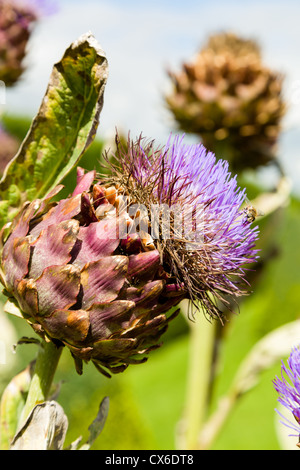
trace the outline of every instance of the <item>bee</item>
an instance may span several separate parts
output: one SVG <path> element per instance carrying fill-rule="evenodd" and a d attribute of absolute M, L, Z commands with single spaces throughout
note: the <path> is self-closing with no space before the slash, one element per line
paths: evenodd
<path fill-rule="evenodd" d="M 247 204 L 243 211 L 246 217 L 247 222 L 251 223 L 255 221 L 256 218 L 264 215 L 264 213 L 258 209 L 257 209 L 252 205 L 248 199 L 246 199 Z"/>

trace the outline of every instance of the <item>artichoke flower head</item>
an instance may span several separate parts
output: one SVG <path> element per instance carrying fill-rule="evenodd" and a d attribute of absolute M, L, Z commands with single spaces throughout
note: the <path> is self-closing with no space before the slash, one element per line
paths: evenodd
<path fill-rule="evenodd" d="M 246 280 L 243 265 L 255 261 L 257 254 L 255 247 L 257 232 L 251 225 L 240 208 L 245 195 L 229 172 L 227 162 L 219 161 L 201 145 L 186 145 L 183 138 L 176 136 L 160 148 L 155 148 L 153 141 L 147 142 L 141 137 L 134 142 L 129 139 L 126 149 L 118 145 L 118 164 L 108 163 L 111 172 L 101 175 L 78 167 L 76 188 L 68 197 L 57 201 L 61 186 L 56 187 L 45 199 L 26 203 L 12 224 L 3 228 L 1 265 L 2 277 L 6 295 L 21 311 L 23 316 L 35 331 L 45 339 L 69 348 L 75 360 L 77 371 L 81 374 L 83 361 L 92 361 L 104 375 L 123 371 L 128 365 L 144 362 L 149 352 L 158 347 L 161 336 L 179 310 L 174 308 L 184 299 L 189 299 L 196 306 L 200 304 L 211 317 L 220 317 L 219 301 L 229 305 L 228 297 L 235 297 L 247 293 L 240 285 Z"/>

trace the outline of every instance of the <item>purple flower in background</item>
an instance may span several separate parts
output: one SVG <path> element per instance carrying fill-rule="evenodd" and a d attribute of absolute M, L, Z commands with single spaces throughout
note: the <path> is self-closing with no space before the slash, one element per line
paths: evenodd
<path fill-rule="evenodd" d="M 296 421 L 290 421 L 277 410 L 278 413 L 283 419 L 282 423 L 295 431 L 297 436 L 300 436 L 300 346 L 293 348 L 286 365 L 282 361 L 281 374 L 281 380 L 277 377 L 273 382 L 275 388 L 279 395 L 278 401 L 291 412 Z"/>
<path fill-rule="evenodd" d="M 32 14 L 36 19 L 57 12 L 58 8 L 57 0 L 0 0 L 0 3 L 12 5 L 10 6 L 14 7 L 18 11 L 20 15 L 21 20 L 22 12 L 31 11 Z"/>

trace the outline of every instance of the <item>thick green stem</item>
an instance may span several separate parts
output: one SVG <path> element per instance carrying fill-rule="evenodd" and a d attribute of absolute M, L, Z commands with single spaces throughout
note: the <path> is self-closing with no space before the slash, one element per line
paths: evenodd
<path fill-rule="evenodd" d="M 190 348 L 190 357 L 188 383 L 184 424 L 184 432 L 183 445 L 187 450 L 197 449 L 199 434 L 204 424 L 206 418 L 209 401 L 209 393 L 211 377 L 213 353 L 215 336 L 215 322 L 209 322 L 204 315 L 199 315 L 194 323 L 191 324 Z"/>
<path fill-rule="evenodd" d="M 36 404 L 41 403 L 47 400 L 54 376 L 62 351 L 62 347 L 58 348 L 51 342 L 48 343 L 44 342 L 42 347 L 39 348 L 39 350 L 36 361 L 35 368 L 31 382 L 25 405 L 23 409 L 19 423 L 19 427 L 23 424 Z"/>

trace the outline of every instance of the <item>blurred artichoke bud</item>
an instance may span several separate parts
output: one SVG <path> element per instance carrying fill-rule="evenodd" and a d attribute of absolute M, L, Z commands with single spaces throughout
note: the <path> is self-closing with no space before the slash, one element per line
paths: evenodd
<path fill-rule="evenodd" d="M 26 54 L 27 43 L 29 41 L 33 26 L 39 18 L 40 13 L 38 7 L 38 1 L 36 6 L 33 1 L 22 2 L 17 0 L 0 0 L 0 79 L 9 87 L 14 85 L 18 80 L 24 71 L 23 60 Z"/>
<path fill-rule="evenodd" d="M 254 168 L 268 163 L 276 158 L 276 145 L 281 128 L 280 124 L 285 111 L 285 105 L 282 98 L 282 76 L 269 69 L 263 65 L 258 44 L 251 40 L 244 39 L 229 33 L 223 33 L 211 37 L 206 45 L 196 56 L 193 62 L 184 64 L 182 70 L 178 73 L 168 72 L 174 87 L 172 92 L 165 97 L 168 106 L 181 130 L 198 135 L 201 139 L 205 147 L 214 152 L 219 157 L 226 158 L 234 171 L 239 171 L 245 168 Z"/>

